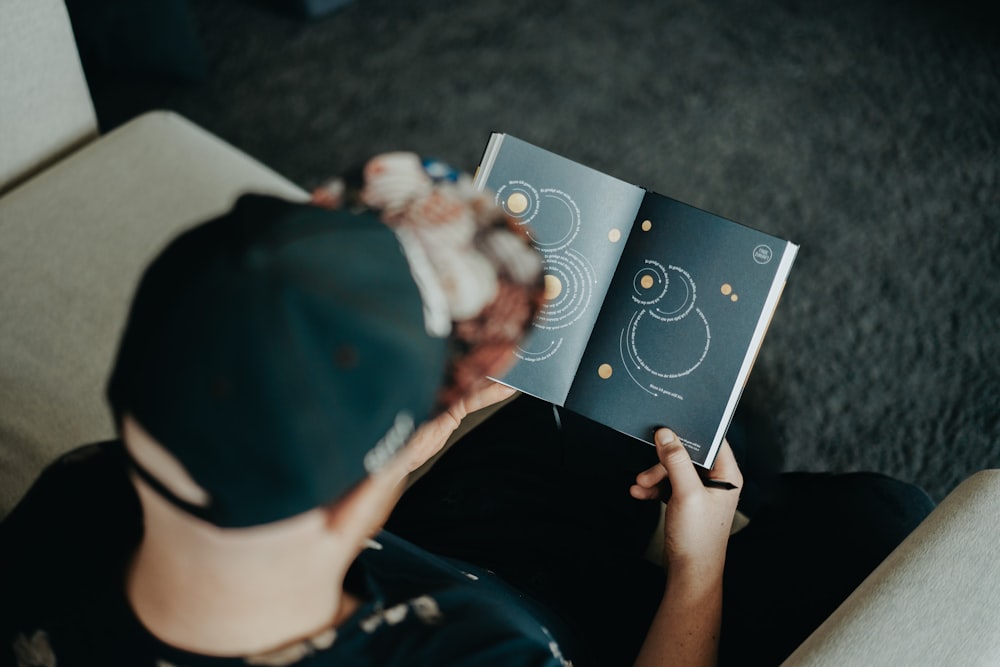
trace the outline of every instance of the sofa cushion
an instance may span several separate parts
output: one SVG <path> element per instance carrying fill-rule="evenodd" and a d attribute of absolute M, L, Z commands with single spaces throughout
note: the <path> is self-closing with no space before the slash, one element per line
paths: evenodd
<path fill-rule="evenodd" d="M 1000 588 L 997 584 L 1000 562 L 996 553 L 1000 538 L 1000 470 L 984 470 L 973 475 L 955 489 L 785 662 L 782 667 L 838 667 L 842 665 L 1000 665 Z"/>
<path fill-rule="evenodd" d="M 145 265 L 177 231 L 227 210 L 239 194 L 251 191 L 304 200 L 307 193 L 247 156 L 172 112 L 153 112 L 140 117 L 85 147 L 0 199 L 0 369 L 0 517 L 8 512 L 47 462 L 76 445 L 112 436 L 115 432 L 103 397 L 105 382 L 135 284 Z"/>

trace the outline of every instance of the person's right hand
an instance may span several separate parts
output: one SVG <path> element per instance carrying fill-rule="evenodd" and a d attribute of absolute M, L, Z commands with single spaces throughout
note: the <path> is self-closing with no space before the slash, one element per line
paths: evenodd
<path fill-rule="evenodd" d="M 633 497 L 640 499 L 659 499 L 663 493 L 663 482 L 668 481 L 672 490 L 665 502 L 664 564 L 677 575 L 681 572 L 709 580 L 721 576 L 728 541 L 739 497 L 739 489 L 743 484 L 743 478 L 728 442 L 723 441 L 714 467 L 708 474 L 708 479 L 728 482 L 736 486 L 734 490 L 706 487 L 679 438 L 670 429 L 661 428 L 654 434 L 659 463 L 638 474 L 630 492 Z"/>
<path fill-rule="evenodd" d="M 641 499 L 660 499 L 665 481 L 669 481 L 672 490 L 665 502 L 664 564 L 666 568 L 666 590 L 634 664 L 644 667 L 669 664 L 688 665 L 715 665 L 717 656 L 722 614 L 722 588 L 726 549 L 743 479 L 728 443 L 724 441 L 708 479 L 732 483 L 737 489 L 713 488 L 705 485 L 679 438 L 669 429 L 661 428 L 654 434 L 659 463 L 638 474 L 631 491 L 632 496 Z"/>

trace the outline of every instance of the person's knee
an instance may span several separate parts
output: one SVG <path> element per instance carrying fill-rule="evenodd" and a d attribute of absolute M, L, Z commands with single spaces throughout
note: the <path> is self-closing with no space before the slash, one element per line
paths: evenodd
<path fill-rule="evenodd" d="M 781 476 L 776 505 L 771 511 L 786 519 L 793 518 L 802 526 L 801 537 L 815 532 L 824 535 L 832 534 L 870 545 L 876 553 L 887 553 L 919 525 L 935 506 L 933 501 L 919 486 L 879 473 L 870 472 L 836 473 L 786 473 Z"/>
<path fill-rule="evenodd" d="M 881 473 L 867 472 L 859 472 L 842 475 L 853 483 L 863 493 L 888 511 L 892 511 L 901 519 L 908 519 L 915 526 L 934 509 L 935 503 L 925 491 L 918 486 Z"/>
<path fill-rule="evenodd" d="M 887 552 L 893 549 L 914 530 L 935 507 L 935 503 L 923 489 L 915 485 L 880 473 L 860 472 L 838 475 L 839 483 L 843 485 L 842 497 L 853 509 L 852 513 L 856 520 L 859 536 L 874 546 L 879 544 Z"/>

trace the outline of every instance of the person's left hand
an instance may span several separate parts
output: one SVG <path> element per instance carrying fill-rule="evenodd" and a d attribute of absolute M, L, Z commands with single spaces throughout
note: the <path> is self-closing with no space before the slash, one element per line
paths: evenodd
<path fill-rule="evenodd" d="M 447 410 L 420 426 L 400 455 L 405 457 L 406 473 L 412 472 L 420 467 L 441 450 L 468 414 L 506 400 L 516 393 L 515 389 L 484 378 L 471 392 L 451 405 Z"/>

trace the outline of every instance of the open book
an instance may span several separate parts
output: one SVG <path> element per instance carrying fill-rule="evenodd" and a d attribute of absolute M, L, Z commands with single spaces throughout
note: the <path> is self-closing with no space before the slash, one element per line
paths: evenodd
<path fill-rule="evenodd" d="M 696 463 L 710 469 L 724 437 L 798 249 L 796 245 L 622 181 L 507 135 L 492 135 L 476 177 L 476 186 L 496 192 L 496 202 L 525 226 L 544 260 L 546 301 L 528 337 L 517 350 L 518 363 L 499 381 L 650 443 L 656 427 L 670 426 L 681 438 Z"/>

